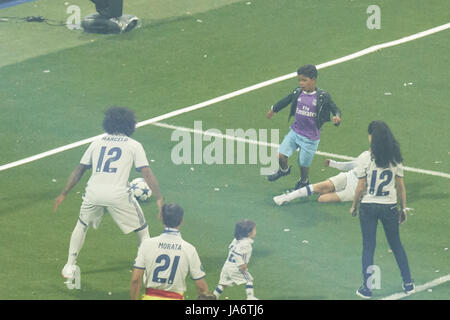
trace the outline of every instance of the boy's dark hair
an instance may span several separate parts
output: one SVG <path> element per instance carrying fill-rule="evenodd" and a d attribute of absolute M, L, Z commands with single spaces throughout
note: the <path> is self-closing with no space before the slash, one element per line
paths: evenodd
<path fill-rule="evenodd" d="M 237 224 L 236 223 L 234 237 L 235 235 L 236 240 L 240 240 L 240 239 L 248 237 L 248 236 L 252 231 L 256 225 L 253 221 L 246 219 L 241 221 L 240 220 Z"/>
<path fill-rule="evenodd" d="M 113 106 L 106 111 L 102 126 L 105 132 L 109 134 L 125 134 L 126 136 L 130 136 L 134 133 L 136 125 L 135 115 L 134 112 L 125 107 L 121 107 Z"/>
<path fill-rule="evenodd" d="M 315 66 L 311 64 L 306 64 L 308 65 L 301 66 L 297 71 L 297 75 L 302 75 L 312 79 L 316 79 L 318 74 L 318 72 Z"/>
<path fill-rule="evenodd" d="M 179 226 L 183 220 L 183 216 L 184 212 L 181 206 L 180 206 L 176 204 L 164 204 L 162 208 L 162 218 L 163 224 L 167 227 L 171 228 L 175 228 Z"/>
<path fill-rule="evenodd" d="M 401 153 L 399 144 L 388 126 L 384 121 L 372 121 L 368 127 L 368 133 L 372 136 L 371 143 L 371 152 L 377 166 L 381 168 L 387 168 L 390 164 L 395 165 L 403 161 Z"/>

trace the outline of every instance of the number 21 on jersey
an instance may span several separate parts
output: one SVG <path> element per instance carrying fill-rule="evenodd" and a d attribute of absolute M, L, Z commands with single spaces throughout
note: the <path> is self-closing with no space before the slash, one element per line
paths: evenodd
<path fill-rule="evenodd" d="M 180 256 L 175 256 L 172 262 L 170 256 L 166 254 L 162 254 L 157 257 L 155 262 L 160 265 L 154 269 L 152 280 L 153 282 L 160 283 L 164 283 L 173 284 L 178 266 L 180 258 Z M 170 268 L 169 278 L 160 277 L 160 275 L 159 274 L 169 269 Z"/>

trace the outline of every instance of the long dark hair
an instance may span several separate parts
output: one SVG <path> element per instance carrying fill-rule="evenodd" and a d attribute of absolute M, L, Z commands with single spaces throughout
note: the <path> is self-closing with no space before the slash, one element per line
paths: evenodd
<path fill-rule="evenodd" d="M 371 143 L 371 152 L 377 166 L 381 168 L 386 168 L 391 164 L 394 166 L 403 162 L 399 144 L 395 138 L 387 124 L 383 121 L 372 121 L 368 127 L 368 133 L 372 136 Z"/>

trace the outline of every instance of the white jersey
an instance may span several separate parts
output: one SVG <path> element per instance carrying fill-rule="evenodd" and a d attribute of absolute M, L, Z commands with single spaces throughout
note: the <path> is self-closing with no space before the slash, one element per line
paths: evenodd
<path fill-rule="evenodd" d="M 244 284 L 253 284 L 253 278 L 248 271 L 249 270 L 241 271 L 240 266 L 244 264 L 248 264 L 252 253 L 252 248 L 253 240 L 249 238 L 244 238 L 240 240 L 234 239 L 229 246 L 229 251 L 227 259 L 223 266 L 222 270 L 220 275 L 219 284 L 229 286 Z"/>
<path fill-rule="evenodd" d="M 252 253 L 252 248 L 253 240 L 249 238 L 244 238 L 240 240 L 234 239 L 229 246 L 229 253 L 226 261 L 223 268 L 229 268 L 238 270 L 240 266 L 244 264 L 248 264 Z"/>
<path fill-rule="evenodd" d="M 195 247 L 182 239 L 180 232 L 176 229 L 166 228 L 160 236 L 151 238 L 144 240 L 139 248 L 137 257 L 135 261 L 134 267 L 140 269 L 145 269 L 144 280 L 144 284 L 146 288 L 175 292 L 182 294 L 186 291 L 186 285 L 185 280 L 188 272 L 193 280 L 198 280 L 205 277 L 205 273 L 201 265 L 201 262 Z"/>
<path fill-rule="evenodd" d="M 91 203 L 99 205 L 110 205 L 116 199 L 122 197 L 127 193 L 130 171 L 133 165 L 138 169 L 148 166 L 148 161 L 144 150 L 141 144 L 135 140 L 125 135 L 107 135 L 92 142 L 81 159 L 80 164 L 87 166 L 92 167 L 92 173 L 86 188 L 86 197 Z"/>
<path fill-rule="evenodd" d="M 401 163 L 394 166 L 390 164 L 388 168 L 381 168 L 377 167 L 374 159 L 372 159 L 371 154 L 367 153 L 364 157 L 361 162 L 355 170 L 357 174 L 358 178 L 367 178 L 367 188 L 366 192 L 362 198 L 361 203 L 397 204 L 397 193 L 395 183 L 396 177 L 403 177 L 403 166 Z"/>

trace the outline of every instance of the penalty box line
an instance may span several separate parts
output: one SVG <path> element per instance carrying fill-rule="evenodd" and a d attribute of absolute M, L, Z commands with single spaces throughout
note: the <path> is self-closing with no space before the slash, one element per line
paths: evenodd
<path fill-rule="evenodd" d="M 434 287 L 445 283 L 449 281 L 450 281 L 450 274 L 449 274 L 442 277 L 438 278 L 435 279 L 422 285 L 420 285 L 416 286 L 416 289 L 415 293 L 421 292 L 430 289 Z M 398 293 L 379 299 L 382 300 L 398 300 L 412 295 L 413 294 L 408 294 L 401 292 L 403 293 Z"/>
<path fill-rule="evenodd" d="M 185 113 L 209 106 L 264 87 L 296 77 L 298 73 L 295 72 L 256 84 L 209 100 L 187 107 L 179 109 L 138 123 L 136 127 L 143 126 L 161 121 Z M 392 41 L 372 46 L 340 58 L 316 65 L 316 69 L 321 69 L 355 59 L 362 56 L 375 52 L 379 50 L 395 46 L 446 30 L 450 28 L 450 22 L 415 34 Z M 69 150 L 89 143 L 104 135 L 99 135 L 94 137 L 89 138 L 60 147 L 35 155 L 9 163 L 0 166 L 0 172 L 5 170 L 51 156 L 55 154 Z"/>
<path fill-rule="evenodd" d="M 213 137 L 236 141 L 251 144 L 264 146 L 274 148 L 278 148 L 279 144 L 272 143 L 244 138 L 242 137 L 216 133 L 208 130 L 205 131 L 167 124 L 158 122 L 159 123 L 152 123 L 153 127 L 154 126 L 160 127 L 168 129 L 181 131 Z M 410 167 L 405 166 L 402 168 L 406 171 L 424 174 L 442 177 L 445 178 L 450 178 L 450 174 L 445 173 L 441 172 Z M 315 153 L 321 156 L 349 161 L 356 159 L 355 157 L 319 151 Z"/>

